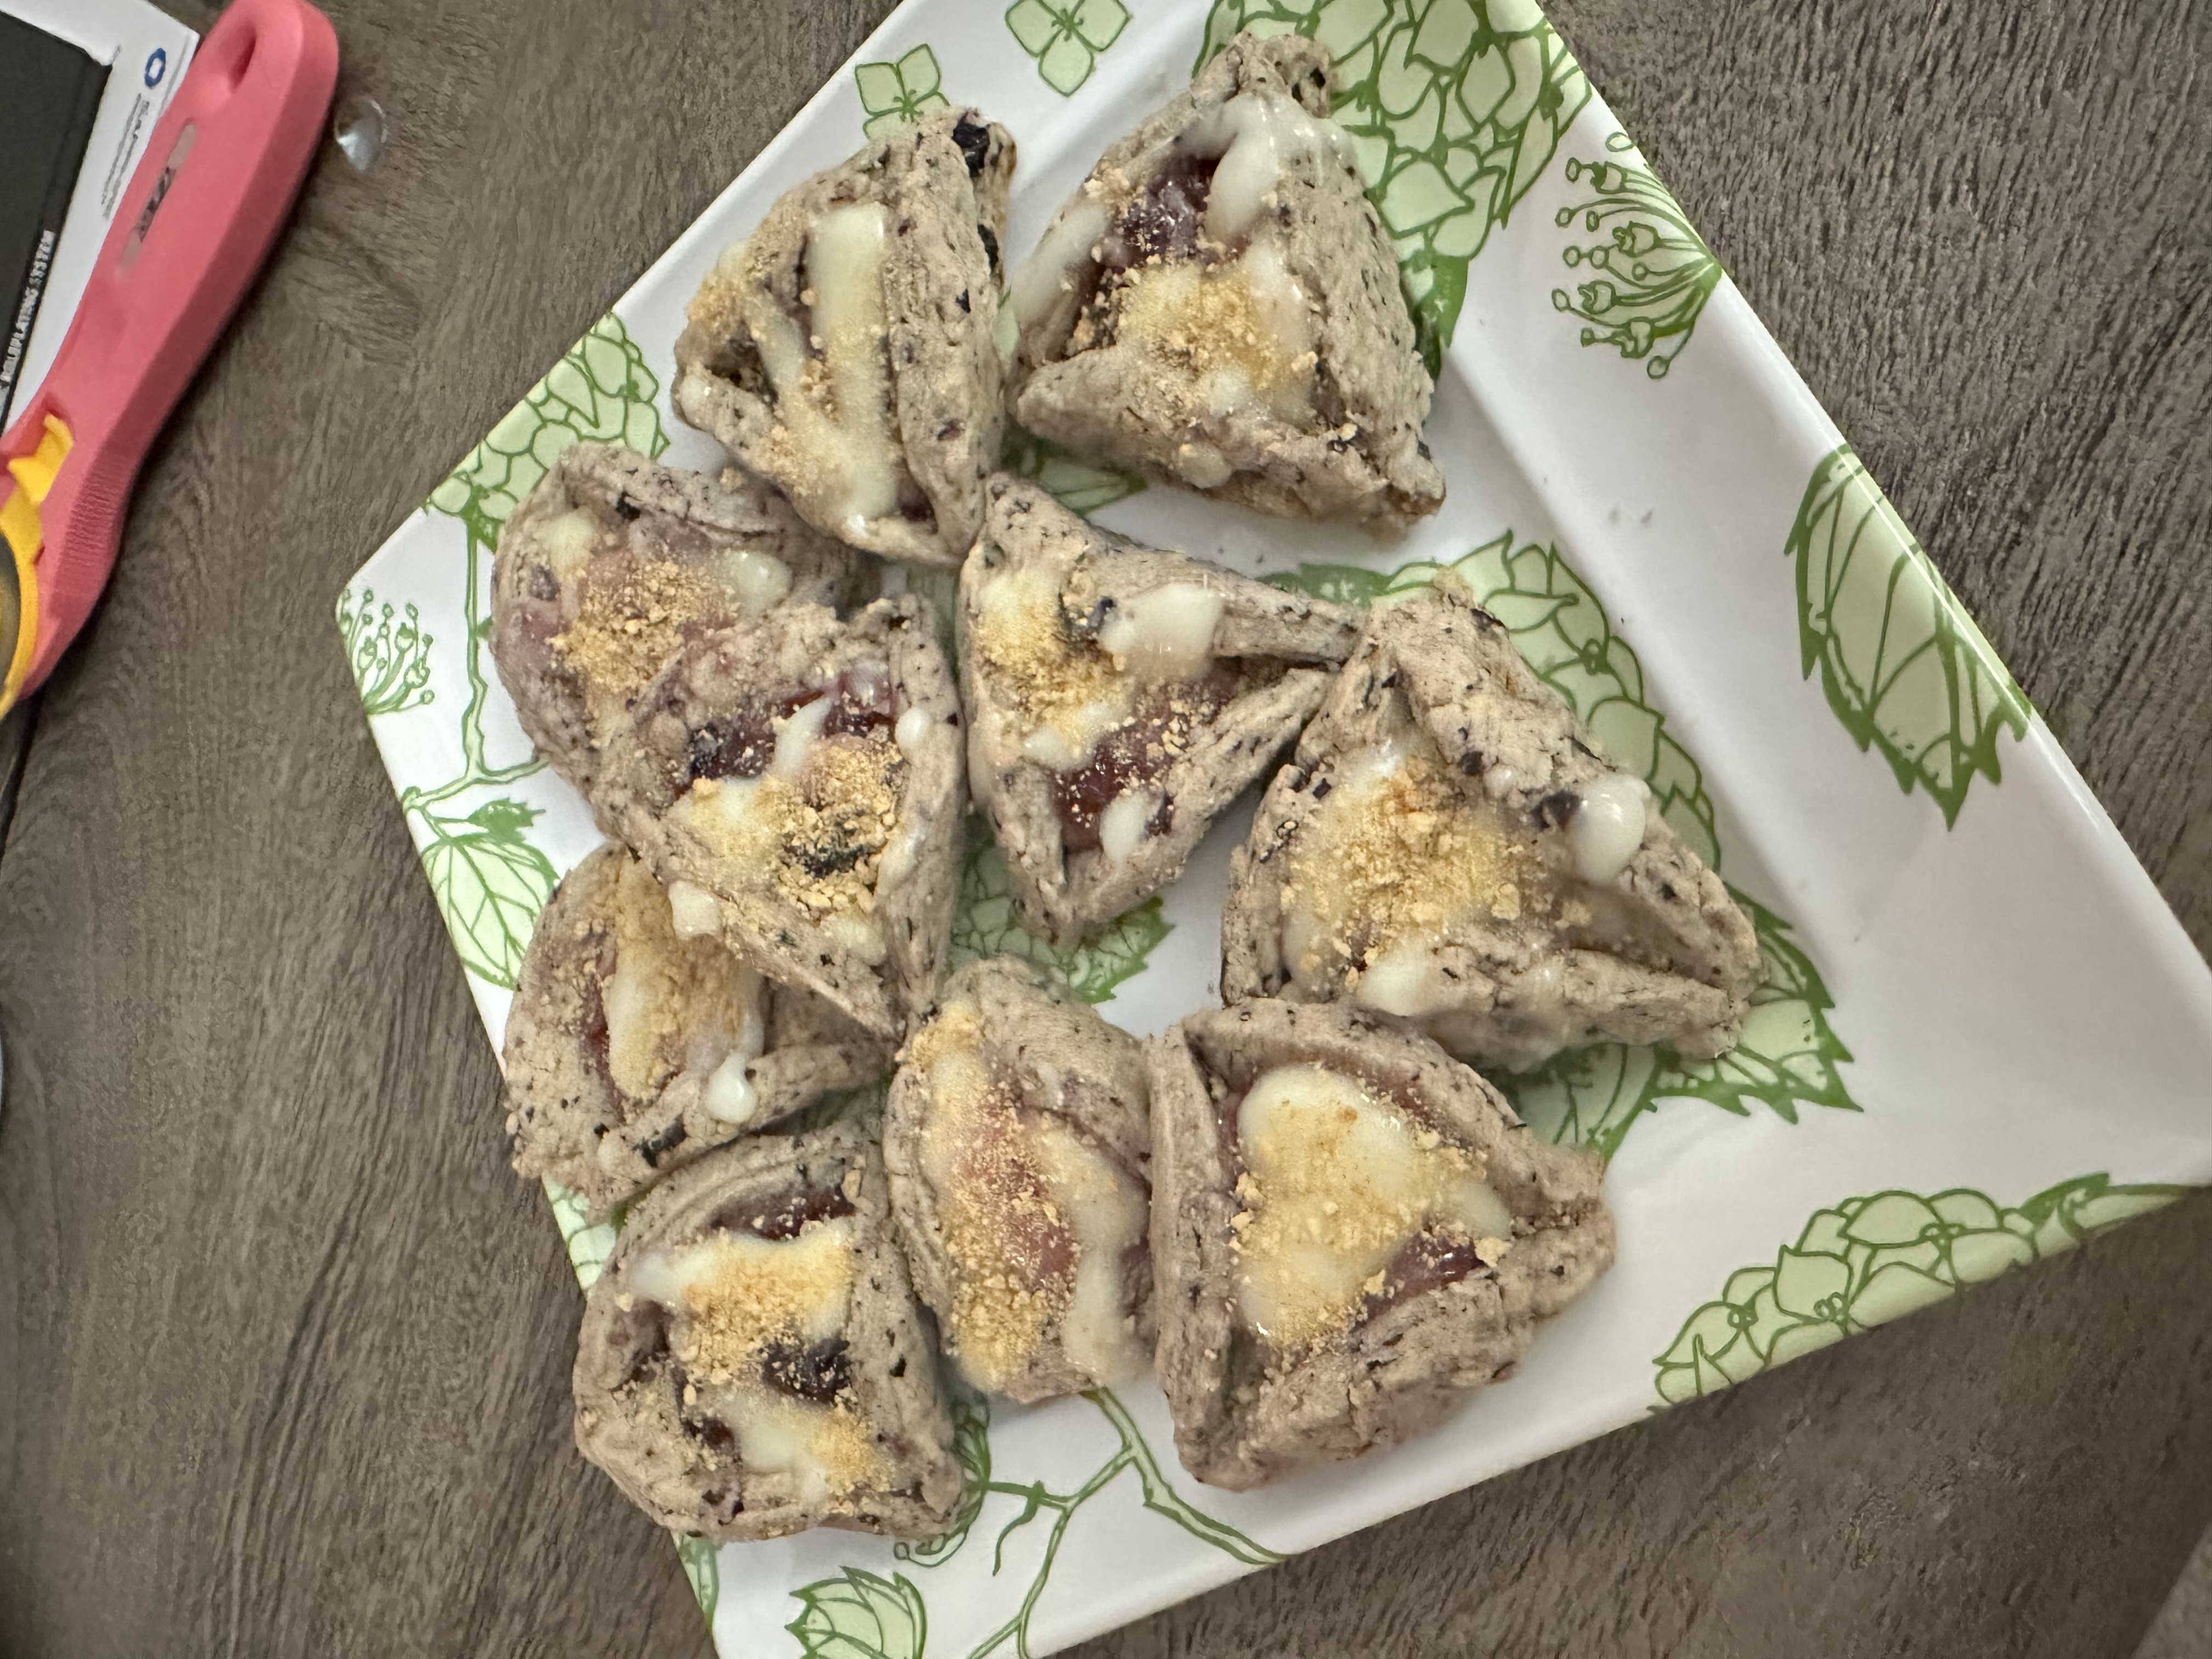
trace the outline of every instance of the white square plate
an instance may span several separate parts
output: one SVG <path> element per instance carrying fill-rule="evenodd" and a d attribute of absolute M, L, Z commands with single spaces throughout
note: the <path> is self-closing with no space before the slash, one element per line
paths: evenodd
<path fill-rule="evenodd" d="M 1448 341 L 1428 439 L 1450 487 L 1443 510 L 1395 545 L 1341 530 L 1266 522 L 1188 495 L 1028 456 L 1052 483 L 1122 532 L 1365 600 L 1455 564 L 1621 761 L 1645 773 L 1674 822 L 1747 900 L 1765 945 L 1769 981 L 1735 1056 L 1693 1066 L 1656 1051 L 1600 1048 L 1506 1083 L 1534 1127 L 1608 1152 L 1619 1265 L 1541 1336 L 1521 1370 L 1412 1445 L 1240 1496 L 1201 1488 L 1176 1465 L 1164 1404 L 1152 1386 L 1030 1408 L 963 1403 L 960 1443 L 971 1480 L 960 1528 L 924 1548 L 831 1530 L 684 1555 L 722 1654 L 890 1658 L 1046 1652 L 1938 1298 L 2212 1180 L 2212 976 L 2045 727 L 1530 0 L 1019 0 L 1007 10 L 911 0 L 361 570 L 338 613 L 377 740 L 494 1043 L 538 908 L 598 839 L 582 801 L 534 758 L 481 643 L 497 526 L 562 444 L 620 438 L 679 465 L 719 466 L 720 449 L 674 418 L 666 397 L 684 304 L 712 263 L 785 189 L 917 111 L 975 101 L 1019 141 L 1009 251 L 1017 263 L 1105 144 L 1175 91 L 1240 21 L 1316 32 L 1340 58 L 1339 104 L 1427 325 Z M 973 844 L 956 945 L 1050 959 L 1140 1035 L 1216 1000 L 1218 903 L 1245 808 L 1218 826 L 1178 885 L 1086 951 L 1060 958 L 1013 927 L 988 839 Z M 613 1239 L 554 1194 L 572 1258 L 588 1283 Z"/>

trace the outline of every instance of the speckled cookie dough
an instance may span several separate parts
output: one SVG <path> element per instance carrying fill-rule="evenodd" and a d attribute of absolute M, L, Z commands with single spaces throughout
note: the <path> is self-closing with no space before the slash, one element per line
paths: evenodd
<path fill-rule="evenodd" d="M 724 253 L 695 296 L 678 348 L 674 404 L 684 419 L 714 436 L 747 469 L 775 482 L 810 523 L 858 548 L 927 566 L 957 568 L 981 524 L 983 476 L 997 464 L 1003 428 L 1004 335 L 1000 315 L 1000 248 L 1016 149 L 1011 137 L 973 109 L 957 109 L 908 125 L 786 193 L 747 240 Z"/>
<path fill-rule="evenodd" d="M 1021 960 L 996 957 L 968 963 L 949 978 L 939 1012 L 909 1043 L 890 1092 L 883 1143 L 896 1216 L 918 1295 L 937 1315 L 945 1353 L 973 1386 L 1026 1403 L 1148 1375 L 1152 1352 L 1151 1266 L 1147 1246 L 1149 1135 L 1146 1077 L 1139 1043 L 1102 1019 L 1087 1004 Z"/>
<path fill-rule="evenodd" d="M 1734 1045 L 1761 967 L 1753 930 L 1722 883 L 1665 821 L 1645 785 L 1607 760 L 1577 715 L 1520 659 L 1505 629 L 1449 575 L 1425 594 L 1376 611 L 1328 702 L 1267 791 L 1233 867 L 1223 921 L 1224 998 L 1344 999 L 1424 1030 L 1466 1060 L 1521 1070 L 1568 1048 L 1600 1040 L 1669 1044 L 1686 1056 L 1714 1056 Z"/>
<path fill-rule="evenodd" d="M 1169 1400 L 1182 1464 L 1202 1480 L 1236 1490 L 1256 1486 L 1299 1467 L 1353 1457 L 1425 1431 L 1470 1390 L 1510 1374 L 1541 1321 L 1562 1310 L 1612 1262 L 1614 1234 L 1597 1155 L 1532 1138 L 1492 1086 L 1434 1044 L 1352 1008 L 1261 1000 L 1192 1016 L 1146 1044 L 1152 1095 L 1157 1373 Z"/>
<path fill-rule="evenodd" d="M 1173 882 L 1215 817 L 1262 775 L 1313 714 L 1358 633 L 1357 614 L 1174 552 L 1150 549 L 1091 526 L 1032 485 L 1001 475 L 993 480 L 987 526 L 963 571 L 960 605 L 961 672 L 969 717 L 969 782 L 1006 854 L 1012 890 L 1028 925 L 1057 942 L 1073 943 Z"/>
<path fill-rule="evenodd" d="M 1362 522 L 1391 532 L 1437 510 L 1444 482 L 1419 435 L 1432 396 L 1389 240 L 1368 200 L 1349 138 L 1329 118 L 1328 52 L 1312 41 L 1289 34 L 1262 40 L 1243 33 L 1231 43 L 1184 92 L 1110 148 L 1014 276 L 1008 297 L 1019 326 L 1011 408 L 1019 424 L 1099 465 L 1140 471 L 1275 515 Z"/>

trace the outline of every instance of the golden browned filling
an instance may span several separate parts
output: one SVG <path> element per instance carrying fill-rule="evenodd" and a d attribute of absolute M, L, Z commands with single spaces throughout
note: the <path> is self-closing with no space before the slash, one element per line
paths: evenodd
<path fill-rule="evenodd" d="M 886 1484 L 890 1468 L 850 1384 L 845 1340 L 855 1278 L 855 1219 L 848 1213 L 817 1215 L 783 1237 L 736 1228 L 709 1231 L 694 1243 L 642 1257 L 631 1269 L 625 1297 L 647 1298 L 661 1310 L 683 1418 L 704 1445 L 731 1444 L 750 1480 L 783 1480 L 799 1502 L 817 1502 Z"/>
<path fill-rule="evenodd" d="M 1483 1156 L 1455 1144 L 1358 1078 L 1315 1063 L 1274 1066 L 1255 1079 L 1236 1106 L 1235 1142 L 1243 1168 L 1236 1188 L 1243 1206 L 1232 1219 L 1241 1311 L 1248 1325 L 1278 1349 L 1294 1349 L 1339 1335 L 1376 1306 L 1502 1259 L 1513 1237 L 1512 1217 L 1486 1182 Z"/>
<path fill-rule="evenodd" d="M 889 854 L 896 870 L 898 807 L 908 763 L 893 717 L 887 669 L 850 670 L 834 685 L 787 696 L 735 718 L 723 729 L 694 737 L 690 787 L 669 814 L 672 825 L 696 836 L 717 856 L 730 884 L 767 892 L 798 908 L 836 941 L 872 964 L 884 960 L 887 945 L 875 910 Z"/>
<path fill-rule="evenodd" d="M 612 916 L 613 971 L 597 981 L 598 1030 L 608 1079 L 621 1094 L 635 1100 L 652 1100 L 684 1073 L 700 1079 L 706 1109 L 718 1119 L 735 1124 L 748 1121 L 757 1104 L 745 1066 L 761 1054 L 765 1040 L 765 988 L 759 975 L 714 939 L 680 938 L 666 894 L 641 861 L 624 860 L 617 876 Z"/>
<path fill-rule="evenodd" d="M 1124 1261 L 1145 1238 L 1145 1197 L 1111 1161 L 1055 1115 L 1026 1109 L 1012 1072 L 984 1041 L 980 1007 L 965 998 L 949 1004 L 916 1040 L 908 1060 L 926 1082 L 929 1104 L 920 1137 L 921 1167 L 935 1196 L 939 1236 L 951 1262 L 953 1304 L 945 1321 L 946 1347 L 976 1385 L 1002 1392 L 1025 1373 L 1054 1340 L 1073 1364 L 1099 1382 L 1123 1379 L 1144 1369 L 1123 1288 Z"/>
<path fill-rule="evenodd" d="M 1211 648 L 1224 598 L 1201 580 L 1175 581 L 1099 607 L 1104 617 L 1095 629 L 1078 629 L 1070 619 L 1060 575 L 1033 565 L 997 575 L 981 587 L 969 647 L 986 667 L 991 706 L 979 712 L 979 737 L 994 766 L 1024 759 L 1049 771 L 1065 852 L 1102 851 L 1115 863 L 1128 859 L 1146 837 L 1166 835 L 1174 826 L 1174 802 L 1161 781 L 1204 726 L 1241 692 L 1280 671 L 1273 663 L 1217 663 Z"/>

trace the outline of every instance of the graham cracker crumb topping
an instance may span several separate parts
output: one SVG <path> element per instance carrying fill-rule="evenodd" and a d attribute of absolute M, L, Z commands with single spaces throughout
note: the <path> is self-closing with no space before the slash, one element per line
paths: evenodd
<path fill-rule="evenodd" d="M 1007 1066 L 983 1040 L 981 1011 L 965 1000 L 951 1003 L 915 1042 L 911 1062 L 926 1079 L 930 1103 L 921 1136 L 922 1166 L 936 1194 L 941 1242 L 953 1265 L 953 1305 L 945 1325 L 946 1345 L 975 1382 L 1000 1391 L 1025 1371 L 1068 1309 L 1080 1249 L 1037 1166 L 1018 1085 Z"/>

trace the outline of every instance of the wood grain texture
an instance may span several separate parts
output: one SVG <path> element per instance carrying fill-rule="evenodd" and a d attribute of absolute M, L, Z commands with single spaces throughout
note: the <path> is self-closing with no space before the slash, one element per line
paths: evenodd
<path fill-rule="evenodd" d="M 325 155 L 283 248 L 148 473 L 104 612 L 47 694 L 0 873 L 0 1017 L 8 1062 L 0 1164 L 0 1654 L 705 1654 L 706 1642 L 667 1546 L 568 1447 L 565 1359 L 579 1304 L 541 1205 L 502 1165 L 492 1063 L 356 707 L 329 617 L 337 587 L 447 465 L 739 168 L 867 32 L 878 1 L 662 0 L 613 9 L 580 0 L 332 0 L 351 90 L 385 105 L 392 143 L 366 175 Z M 2200 945 L 2212 940 L 2212 594 L 2201 565 L 2212 522 L 2212 124 L 2204 109 L 2212 28 L 2203 9 L 2139 0 L 2026 4 L 1556 0 L 1561 28 L 2071 750 Z M 2212 1196 L 2197 1196 L 2045 1267 L 1392 1522 L 1091 1645 L 1093 1656 L 2128 1654 L 2212 1514 Z"/>

